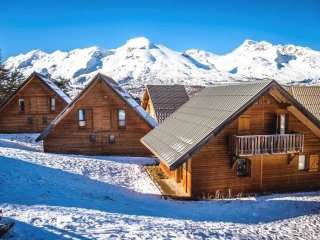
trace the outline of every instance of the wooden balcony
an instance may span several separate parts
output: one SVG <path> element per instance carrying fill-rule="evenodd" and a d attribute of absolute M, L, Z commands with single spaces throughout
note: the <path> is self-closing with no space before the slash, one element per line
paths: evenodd
<path fill-rule="evenodd" d="M 285 154 L 298 153 L 303 151 L 304 141 L 304 135 L 299 133 L 293 134 L 287 134 L 265 135 L 252 135 L 238 136 L 234 135 L 230 137 L 230 150 L 232 154 L 238 157 L 245 156 L 263 155 L 278 154 Z"/>

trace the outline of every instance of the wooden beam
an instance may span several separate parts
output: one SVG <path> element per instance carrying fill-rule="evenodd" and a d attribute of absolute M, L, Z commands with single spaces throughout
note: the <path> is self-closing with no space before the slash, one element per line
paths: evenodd
<path fill-rule="evenodd" d="M 237 162 L 237 157 L 235 155 L 231 154 L 230 157 L 230 168 L 233 172 L 235 166 L 236 160 Z"/>
<path fill-rule="evenodd" d="M 287 107 L 288 111 L 294 115 L 297 118 L 306 126 L 319 137 L 320 137 L 320 128 L 319 128 L 311 121 L 302 113 L 295 107 L 294 106 L 291 106 Z"/>
<path fill-rule="evenodd" d="M 147 92 L 147 88 L 145 88 L 141 103 L 142 108 L 146 110 L 149 98 L 150 98 L 149 95 L 148 90 Z"/>
<path fill-rule="evenodd" d="M 270 91 L 270 95 L 274 97 L 278 102 L 283 103 L 288 103 L 288 101 L 280 92 L 275 89 L 274 89 Z"/>
<path fill-rule="evenodd" d="M 295 153 L 293 154 L 288 154 L 288 163 L 291 167 L 293 159 L 300 154 Z"/>

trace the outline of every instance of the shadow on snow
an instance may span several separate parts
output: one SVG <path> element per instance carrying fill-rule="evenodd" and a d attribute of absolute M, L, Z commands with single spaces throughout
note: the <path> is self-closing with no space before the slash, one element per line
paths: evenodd
<path fill-rule="evenodd" d="M 38 152 L 41 150 L 38 150 L 33 147 L 27 146 L 21 142 L 20 142 L 15 139 L 12 139 L 9 138 L 5 139 L 0 139 L 0 147 L 6 148 L 10 148 L 30 151 L 31 152 Z M 30 139 L 31 142 L 29 143 L 32 143 L 33 139 Z M 15 140 L 15 142 L 12 141 Z"/>
<path fill-rule="evenodd" d="M 39 239 L 39 236 L 41 236 L 41 239 L 52 239 L 50 240 L 58 239 L 56 240 L 68 239 L 72 238 L 73 239 L 85 240 L 89 240 L 89 238 L 84 237 L 64 229 L 60 229 L 53 226 L 47 225 L 41 227 L 37 227 L 33 225 L 23 222 L 15 220 L 5 217 L 3 217 L 1 222 L 10 222 L 14 221 L 15 223 L 14 227 L 2 238 L 0 239 L 11 239 L 15 238 L 22 239 Z"/>
<path fill-rule="evenodd" d="M 51 168 L 27 162 L 14 158 L 0 157 L 1 172 L 0 177 L 1 189 L 0 202 L 6 204 L 35 205 L 45 205 L 48 207 L 61 206 L 59 207 L 90 209 L 97 210 L 105 213 L 109 213 L 153 217 L 160 217 L 185 220 L 226 222 L 251 224 L 264 223 L 302 216 L 320 213 L 319 201 L 304 201 L 285 199 L 285 195 L 272 195 L 260 197 L 256 199 L 251 199 L 231 200 L 182 202 L 182 201 L 165 200 L 157 195 L 144 194 L 135 192 L 125 188 L 91 179 L 85 176 L 71 173 L 58 169 Z M 308 193 L 289 195 L 294 197 L 305 196 L 319 196 L 320 192 L 312 192 Z"/>

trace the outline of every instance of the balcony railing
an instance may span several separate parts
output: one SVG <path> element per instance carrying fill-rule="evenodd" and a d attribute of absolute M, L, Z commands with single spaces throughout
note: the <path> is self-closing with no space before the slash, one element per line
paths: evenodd
<path fill-rule="evenodd" d="M 233 154 L 238 157 L 245 156 L 262 155 L 279 154 L 298 153 L 303 151 L 304 141 L 304 135 L 299 133 L 294 134 L 287 134 L 265 135 L 253 135 L 237 136 L 235 135 L 230 137 L 230 149 Z"/>

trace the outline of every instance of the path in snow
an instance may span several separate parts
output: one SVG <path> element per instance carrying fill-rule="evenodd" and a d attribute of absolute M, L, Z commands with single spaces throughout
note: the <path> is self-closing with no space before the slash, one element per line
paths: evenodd
<path fill-rule="evenodd" d="M 216 239 L 240 239 L 275 238 L 280 237 L 290 239 L 295 238 L 316 239 L 320 233 L 320 192 L 314 192 L 290 194 L 279 194 L 253 198 L 245 198 L 234 200 L 206 201 L 182 201 L 164 200 L 157 189 L 144 170 L 143 165 L 155 163 L 155 159 L 150 158 L 67 155 L 43 153 L 41 143 L 34 143 L 35 134 L 0 134 L 0 164 L 1 168 L 0 181 L 0 206 L 4 211 L 4 221 L 15 220 L 17 224 L 9 236 L 15 239 L 86 239 L 149 238 L 162 239 L 175 238 L 200 239 L 208 237 Z"/>

